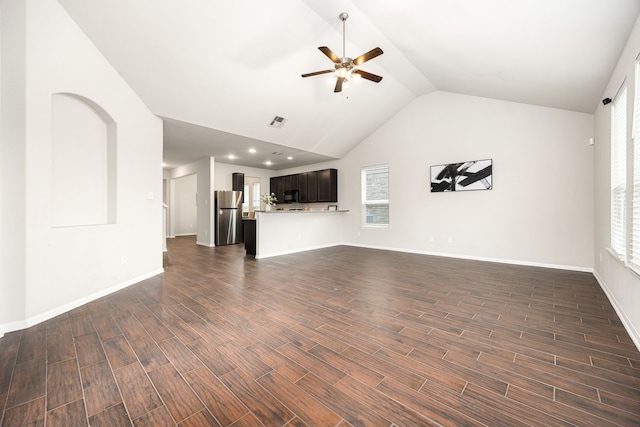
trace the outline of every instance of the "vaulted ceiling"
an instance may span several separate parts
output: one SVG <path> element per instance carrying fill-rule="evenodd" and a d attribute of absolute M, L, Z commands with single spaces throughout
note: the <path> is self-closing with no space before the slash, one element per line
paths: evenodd
<path fill-rule="evenodd" d="M 57 0 L 152 111 L 165 120 L 165 163 L 171 168 L 212 154 L 219 161 L 257 167 L 279 169 L 342 157 L 417 96 L 439 90 L 590 113 L 594 112 L 614 67 L 640 11 L 640 0 L 236 0 Z M 385 53 L 361 66 L 365 70 L 384 77 L 378 85 L 363 79 L 340 94 L 333 94 L 333 82 L 329 74 L 303 79 L 300 74 L 330 68 L 333 64 L 317 48 L 325 45 L 342 56 L 342 23 L 337 16 L 342 12 L 350 13 L 346 25 L 346 56 L 353 58 L 377 46 Z M 281 128 L 268 126 L 276 115 L 287 119 Z M 246 152 L 251 146 L 258 151 L 254 155 Z"/>

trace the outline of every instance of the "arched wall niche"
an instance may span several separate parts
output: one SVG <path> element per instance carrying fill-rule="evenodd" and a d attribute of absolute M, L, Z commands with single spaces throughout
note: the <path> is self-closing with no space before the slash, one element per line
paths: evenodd
<path fill-rule="evenodd" d="M 52 173 L 51 178 L 52 194 L 52 227 L 68 227 L 113 224 L 117 222 L 117 132 L 116 123 L 108 113 L 94 101 L 80 95 L 69 93 L 57 93 L 52 95 Z"/>

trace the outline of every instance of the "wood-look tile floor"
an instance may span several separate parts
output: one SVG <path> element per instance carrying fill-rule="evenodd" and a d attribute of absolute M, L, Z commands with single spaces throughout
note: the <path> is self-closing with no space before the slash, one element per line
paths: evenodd
<path fill-rule="evenodd" d="M 635 426 L 640 425 L 640 356 L 592 274 L 433 257 L 343 246 L 261 260 L 245 257 L 242 245 L 213 248 L 198 247 L 192 238 L 170 239 L 165 273 L 22 331 L 9 333 L 0 339 L 0 417 L 2 426 L 46 425 L 51 426 L 263 426 L 374 426 L 469 425 L 508 426 L 526 425 Z"/>

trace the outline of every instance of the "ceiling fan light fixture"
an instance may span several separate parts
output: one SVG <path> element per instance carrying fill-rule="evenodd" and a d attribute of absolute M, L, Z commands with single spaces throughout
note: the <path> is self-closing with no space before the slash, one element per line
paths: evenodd
<path fill-rule="evenodd" d="M 338 16 L 343 24 L 343 55 L 341 59 L 330 49 L 326 46 L 322 46 L 317 48 L 334 63 L 335 70 L 328 69 L 310 73 L 302 74 L 303 78 L 315 76 L 332 72 L 336 79 L 332 79 L 335 85 L 334 93 L 338 93 L 347 88 L 348 84 L 353 76 L 353 83 L 362 77 L 375 83 L 379 83 L 383 77 L 360 70 L 356 67 L 384 53 L 381 48 L 377 47 L 353 59 L 346 56 L 345 48 L 346 42 L 346 34 L 345 23 L 349 16 L 345 11 Z"/>

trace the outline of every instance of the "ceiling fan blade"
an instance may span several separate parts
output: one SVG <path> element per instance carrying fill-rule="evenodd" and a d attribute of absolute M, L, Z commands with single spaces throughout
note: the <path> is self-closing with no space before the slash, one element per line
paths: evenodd
<path fill-rule="evenodd" d="M 324 70 L 310 73 L 302 74 L 302 77 L 309 77 L 323 74 L 335 72 L 335 69 L 330 69 L 328 70 Z"/>
<path fill-rule="evenodd" d="M 354 65 L 358 66 L 365 62 L 370 60 L 384 53 L 383 52 L 378 46 L 370 51 L 358 57 L 353 60 Z"/>
<path fill-rule="evenodd" d="M 337 93 L 342 91 L 342 86 L 345 79 L 344 77 L 338 77 L 334 91 L 334 93 Z"/>
<path fill-rule="evenodd" d="M 354 70 L 353 73 L 358 74 L 363 78 L 378 83 L 382 80 L 383 77 L 374 74 L 361 70 Z"/>
<path fill-rule="evenodd" d="M 320 46 L 322 47 L 317 48 L 322 52 L 330 59 L 335 63 L 337 64 L 341 64 L 341 59 L 333 52 L 329 48 L 325 46 Z"/>

